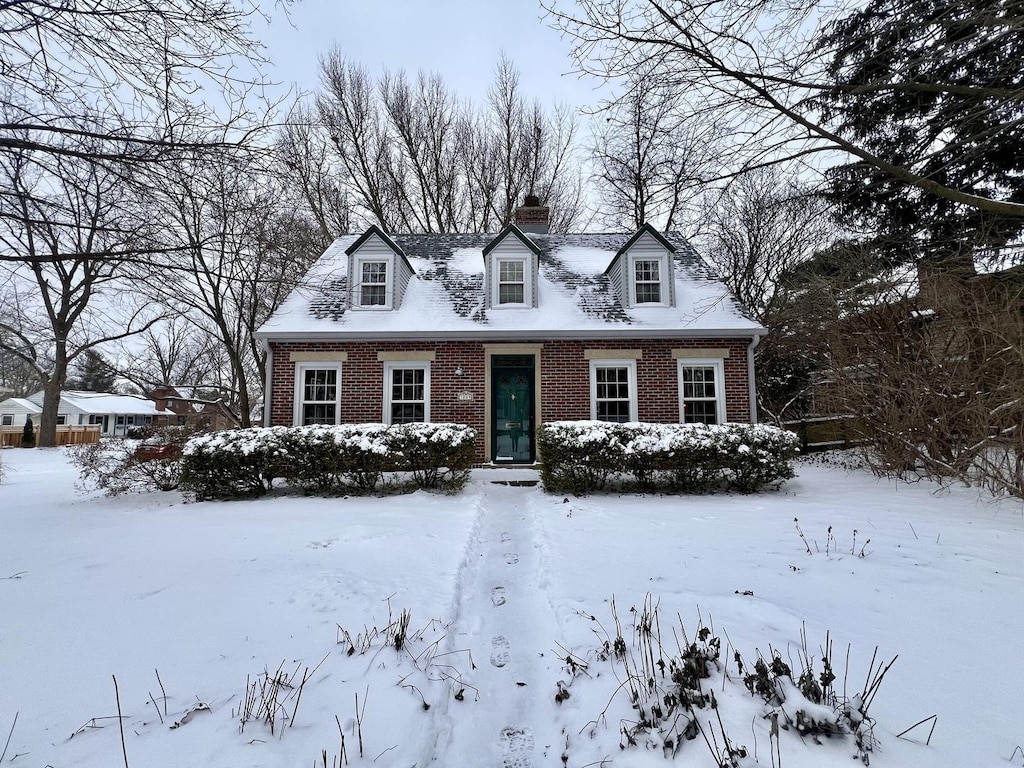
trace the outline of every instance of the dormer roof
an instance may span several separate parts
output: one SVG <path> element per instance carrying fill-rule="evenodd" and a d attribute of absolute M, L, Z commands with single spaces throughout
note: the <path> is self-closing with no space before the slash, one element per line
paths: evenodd
<path fill-rule="evenodd" d="M 373 224 L 349 246 L 345 249 L 344 253 L 350 256 L 357 252 L 370 238 L 375 236 L 386 246 L 395 253 L 396 256 L 402 259 L 409 268 L 415 275 L 415 270 L 401 248 L 391 237 L 375 224 Z"/>
<path fill-rule="evenodd" d="M 527 248 L 536 255 L 540 256 L 541 250 L 515 223 L 508 225 L 483 248 L 482 252 L 485 257 L 495 248 L 509 236 L 514 236 Z"/>
<path fill-rule="evenodd" d="M 645 222 L 618 250 L 606 269 L 606 272 L 610 270 L 618 257 L 627 252 L 646 234 L 651 236 L 663 247 L 670 253 L 676 253 L 676 247 L 651 225 Z"/>

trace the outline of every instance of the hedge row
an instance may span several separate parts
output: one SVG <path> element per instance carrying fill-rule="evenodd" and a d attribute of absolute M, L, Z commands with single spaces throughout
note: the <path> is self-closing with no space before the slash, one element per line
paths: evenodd
<path fill-rule="evenodd" d="M 794 477 L 792 465 L 799 443 L 796 434 L 766 425 L 730 424 L 722 425 L 626 423 L 622 424 L 594 421 L 562 421 L 543 424 L 539 437 L 539 449 L 543 457 L 542 480 L 546 489 L 553 492 L 587 493 L 609 488 L 612 484 L 640 490 L 662 490 L 678 492 L 695 492 L 730 486 L 749 493 Z"/>
<path fill-rule="evenodd" d="M 279 478 L 312 494 L 332 495 L 418 488 L 458 490 L 468 478 L 474 458 L 475 431 L 464 425 L 439 423 L 388 426 L 381 424 L 254 428 L 211 433 L 190 440 L 183 451 L 182 488 L 198 500 L 257 497 L 266 493 Z"/>

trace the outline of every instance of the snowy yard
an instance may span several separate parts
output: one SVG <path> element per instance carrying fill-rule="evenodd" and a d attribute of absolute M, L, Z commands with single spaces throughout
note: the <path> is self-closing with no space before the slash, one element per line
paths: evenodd
<path fill-rule="evenodd" d="M 477 473 L 462 494 L 324 500 L 284 497 L 242 502 L 184 504 L 177 493 L 109 498 L 74 490 L 76 473 L 60 450 L 4 450 L 0 503 L 0 751 L 13 724 L 4 767 L 179 768 L 282 767 L 334 764 L 344 744 L 349 764 L 395 766 L 660 766 L 674 763 L 644 735 L 623 752 L 621 727 L 635 721 L 621 664 L 597 651 L 616 635 L 612 598 L 635 661 L 634 626 L 650 593 L 666 654 L 675 654 L 682 626 L 692 641 L 701 621 L 721 639 L 724 671 L 707 679 L 721 706 L 699 710 L 701 735 L 680 745 L 676 765 L 715 766 L 707 736 L 748 748 L 742 764 L 814 768 L 855 764 L 853 740 L 833 738 L 820 745 L 784 729 L 774 757 L 767 704 L 745 692 L 732 655 L 738 649 L 747 664 L 774 649 L 799 668 L 802 630 L 816 661 L 829 634 L 840 695 L 861 690 L 875 648 L 885 663 L 898 654 L 870 709 L 877 744 L 870 764 L 895 768 L 1024 765 L 1024 685 L 1024 513 L 1019 502 L 992 502 L 969 490 L 878 481 L 866 473 L 801 461 L 797 477 L 776 494 L 675 497 L 594 496 L 576 499 L 490 482 L 500 477 L 535 478 L 532 472 Z M 407 609 L 412 614 L 402 651 L 384 629 Z M 930 721 L 899 739 L 896 734 L 934 714 L 938 719 L 928 747 Z M 276 692 L 260 687 L 280 671 L 291 683 Z M 123 754 L 114 676 L 124 722 Z M 261 699 L 270 697 L 271 715 L 259 714 Z"/>

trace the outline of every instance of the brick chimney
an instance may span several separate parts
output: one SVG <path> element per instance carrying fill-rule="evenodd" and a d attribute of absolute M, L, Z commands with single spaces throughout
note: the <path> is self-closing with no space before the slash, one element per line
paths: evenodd
<path fill-rule="evenodd" d="M 516 209 L 514 215 L 514 222 L 524 233 L 547 234 L 549 230 L 549 207 L 541 205 L 538 197 L 532 193 L 525 196 L 524 205 Z"/>

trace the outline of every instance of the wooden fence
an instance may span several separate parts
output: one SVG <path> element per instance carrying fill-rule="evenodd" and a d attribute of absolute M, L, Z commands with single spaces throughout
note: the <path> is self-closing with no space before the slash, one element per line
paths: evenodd
<path fill-rule="evenodd" d="M 855 415 L 843 415 L 839 416 L 823 416 L 783 422 L 781 426 L 799 435 L 803 453 L 853 447 L 864 443 L 867 439 L 864 425 Z"/>
<path fill-rule="evenodd" d="M 56 430 L 56 442 L 57 446 L 84 444 L 94 444 L 100 441 L 101 425 L 57 425 Z M 0 428 L 0 447 L 18 447 L 22 445 L 23 426 L 5 426 Z"/>

